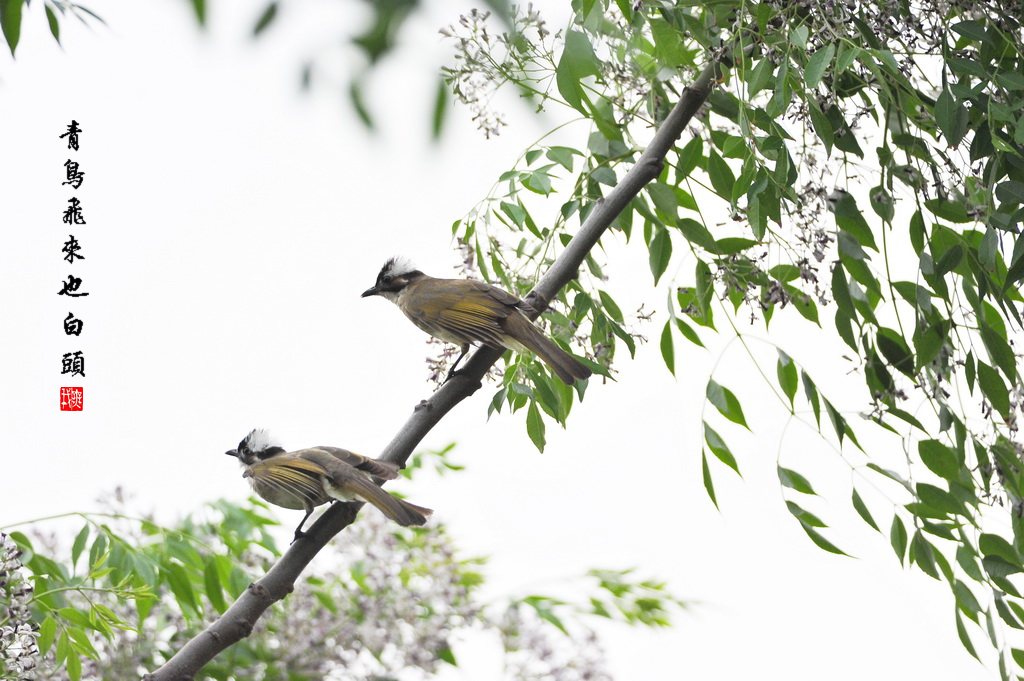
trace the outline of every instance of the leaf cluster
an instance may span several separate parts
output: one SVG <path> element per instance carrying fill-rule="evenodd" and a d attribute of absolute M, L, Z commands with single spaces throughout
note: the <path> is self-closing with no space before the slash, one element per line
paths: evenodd
<path fill-rule="evenodd" d="M 1024 500 L 1018 425 L 1024 395 L 1018 358 L 1022 332 L 1020 280 L 1024 279 L 1024 33 L 1016 15 L 994 2 L 927 3 L 691 2 L 676 3 L 578 0 L 571 24 L 550 41 L 534 43 L 528 67 L 500 74 L 524 92 L 540 93 L 539 107 L 567 107 L 585 127 L 585 145 L 536 143 L 453 231 L 485 277 L 520 292 L 567 245 L 577 222 L 585 220 L 636 159 L 647 129 L 658 125 L 701 64 L 718 63 L 723 76 L 693 134 L 672 149 L 660 174 L 615 220 L 614 230 L 647 250 L 653 286 L 670 286 L 658 347 L 669 371 L 676 373 L 681 342 L 697 350 L 723 325 L 745 342 L 734 321 L 742 313 L 768 327 L 779 310 L 794 310 L 812 333 L 838 337 L 855 359 L 867 421 L 856 428 L 796 358 L 778 348 L 775 372 L 758 369 L 791 419 L 811 415 L 810 425 L 835 446 L 868 496 L 853 488 L 851 505 L 869 527 L 881 531 L 880 513 L 891 517 L 889 538 L 900 559 L 947 583 L 958 604 L 956 624 L 966 648 L 976 655 L 965 621 L 976 623 L 996 650 L 1004 679 L 1024 660 L 999 629 L 1024 629 L 1024 600 L 1013 580 L 1024 552 Z M 564 344 L 576 343 L 602 375 L 611 376 L 619 348 L 636 353 L 636 338 L 604 284 L 612 270 L 592 253 L 550 316 L 551 333 Z M 543 448 L 544 415 L 564 424 L 573 398 L 526 358 L 511 359 L 491 408 L 526 409 L 528 433 Z M 807 508 L 817 496 L 811 480 L 780 462 L 778 470 L 788 509 L 813 542 L 828 552 L 844 552 L 822 533 L 828 524 Z M 740 459 L 706 415 L 702 467 L 706 490 L 716 505 L 715 462 L 740 472 Z M 709 377 L 706 401 L 727 421 L 749 429 L 741 393 Z M 905 452 L 905 467 L 899 471 L 861 444 L 866 427 L 872 439 L 888 432 Z M 1004 520 L 1001 527 L 985 521 L 993 512 Z"/>

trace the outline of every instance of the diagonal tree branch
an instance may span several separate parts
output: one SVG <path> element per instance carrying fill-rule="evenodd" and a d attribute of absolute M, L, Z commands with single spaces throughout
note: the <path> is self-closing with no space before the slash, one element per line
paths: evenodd
<path fill-rule="evenodd" d="M 254 583 L 208 628 L 187 643 L 162 667 L 143 677 L 143 681 L 191 681 L 204 665 L 229 646 L 250 634 L 257 620 L 268 607 L 292 591 L 296 580 L 308 563 L 334 536 L 354 521 L 361 503 L 334 503 L 310 528 L 305 538 L 293 544 L 263 578 Z M 594 208 L 578 232 L 529 294 L 528 301 L 535 311 L 528 316 L 535 319 L 564 286 L 575 277 L 586 256 L 617 217 L 650 181 L 660 175 L 665 158 L 689 122 L 706 100 L 720 73 L 720 64 L 716 61 L 708 66 L 685 91 L 636 163 L 617 186 Z M 480 388 L 483 377 L 504 351 L 483 347 L 474 352 L 462 369 L 428 399 L 421 402 L 382 453 L 381 458 L 403 465 L 426 434 L 453 408 Z"/>

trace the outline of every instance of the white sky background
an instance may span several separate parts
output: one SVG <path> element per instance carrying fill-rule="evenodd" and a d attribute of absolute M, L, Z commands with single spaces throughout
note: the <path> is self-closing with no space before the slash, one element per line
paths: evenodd
<path fill-rule="evenodd" d="M 0 309 L 5 329 L 0 365 L 0 439 L 5 446 L 0 524 L 96 507 L 93 500 L 119 483 L 137 495 L 137 503 L 168 522 L 222 496 L 239 502 L 249 493 L 236 464 L 222 454 L 254 426 L 271 427 L 290 449 L 328 443 L 375 456 L 419 400 L 427 396 L 424 336 L 385 300 L 359 300 L 386 257 L 401 252 L 429 273 L 446 277 L 459 262 L 449 229 L 548 126 L 511 98 L 500 103 L 512 124 L 497 140 L 484 141 L 463 109 L 453 108 L 442 144 L 427 141 L 434 66 L 447 58 L 449 48 L 435 30 L 459 17 L 446 3 L 406 28 L 401 49 L 376 76 L 368 97 L 381 131 L 371 136 L 358 124 L 341 90 L 353 52 L 337 47 L 365 18 L 363 4 L 322 2 L 288 5 L 267 37 L 253 43 L 248 36 L 261 4 L 213 0 L 208 34 L 199 33 L 185 1 L 98 0 L 89 6 L 110 24 L 89 30 L 65 21 L 62 51 L 47 32 L 40 2 L 27 13 L 17 61 L 0 55 Z M 484 419 L 493 387 L 487 386 L 443 420 L 423 444 L 434 449 L 456 440 L 464 473 L 396 485 L 449 526 L 466 555 L 488 555 L 488 597 L 540 592 L 582 597 L 586 592 L 564 581 L 591 568 L 637 568 L 640 575 L 667 580 L 678 596 L 702 603 L 661 632 L 598 624 L 616 679 L 875 678 L 981 679 L 996 676 L 972 660 L 956 638 L 950 591 L 919 572 L 901 570 L 887 542 L 856 518 L 848 503 L 851 475 L 828 445 L 785 415 L 737 344 L 705 351 L 677 342 L 678 381 L 667 374 L 656 346 L 667 288 L 652 289 L 645 248 L 607 237 L 609 285 L 624 311 L 658 309 L 636 362 L 620 351 L 618 383 L 592 383 L 564 432 L 549 424 L 547 453 L 538 455 L 526 435 L 523 414 Z M 857 428 L 860 394 L 831 387 L 860 385 L 837 342 L 829 346 L 789 309 L 772 323 L 772 338 L 806 367 Z M 785 508 L 774 468 L 780 461 L 808 476 L 826 499 L 801 503 L 833 525 L 825 534 L 858 559 L 831 556 L 814 547 Z M 743 481 L 713 460 L 721 514 L 702 490 L 700 462 L 702 413 L 739 455 Z M 711 368 L 742 399 L 753 434 L 729 426 L 702 401 Z M 74 229 L 86 259 L 69 268 L 59 253 L 68 231 L 59 218 L 72 193 L 81 199 L 88 224 Z M 68 153 L 58 136 L 73 117 L 84 129 L 76 155 L 87 177 L 77 193 L 60 186 Z M 471 653 L 469 643 L 454 653 L 465 665 L 445 678 L 497 679 L 496 657 Z M 300 64 L 304 58 L 332 56 L 317 62 L 328 71 L 307 97 L 297 93 Z M 78 348 L 87 357 L 87 378 L 70 382 L 59 374 L 61 354 Z M 59 412 L 58 387 L 85 385 L 85 412 Z M 91 296 L 70 302 L 55 294 L 71 270 Z M 864 483 L 860 488 L 885 529 L 893 506 Z M 86 323 L 81 340 L 65 338 L 61 323 L 70 309 Z M 678 255 L 668 271 L 689 284 L 693 260 Z M 769 372 L 774 373 L 774 348 L 754 342 Z M 579 125 L 563 139 L 582 147 L 588 131 Z M 298 513 L 279 513 L 288 533 Z M 743 331 L 763 338 L 763 326 L 742 326 Z M 899 466 L 901 453 L 877 453 Z M 561 6 L 547 13 L 557 28 Z"/>

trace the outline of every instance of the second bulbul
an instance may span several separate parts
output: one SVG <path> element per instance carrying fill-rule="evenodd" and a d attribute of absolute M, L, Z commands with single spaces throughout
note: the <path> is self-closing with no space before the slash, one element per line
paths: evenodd
<path fill-rule="evenodd" d="M 461 279 L 439 279 L 428 276 L 403 259 L 391 258 L 383 266 L 374 286 L 361 293 L 363 297 L 379 295 L 395 303 L 416 326 L 436 338 L 459 345 L 463 351 L 453 366 L 452 372 L 473 343 L 520 352 L 530 350 L 543 360 L 564 383 L 571 385 L 577 380 L 589 377 L 593 372 L 553 342 L 519 310 L 529 307 L 514 295 L 480 281 Z"/>

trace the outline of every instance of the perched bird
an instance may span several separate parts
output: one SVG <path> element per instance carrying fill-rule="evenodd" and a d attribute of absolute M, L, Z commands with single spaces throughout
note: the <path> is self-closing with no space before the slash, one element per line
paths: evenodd
<path fill-rule="evenodd" d="M 274 442 L 266 429 L 253 429 L 235 448 L 225 453 L 237 457 L 245 469 L 243 477 L 248 479 L 254 491 L 269 503 L 289 509 L 304 509 L 306 513 L 295 532 L 295 540 L 304 535 L 301 529 L 315 507 L 333 500 L 369 502 L 390 519 L 403 526 L 423 525 L 433 510 L 406 502 L 383 490 L 372 478 L 388 480 L 398 477 L 398 465 L 365 457 L 341 448 L 323 446 L 289 452 Z"/>
<path fill-rule="evenodd" d="M 383 266 L 374 285 L 362 293 L 362 297 L 379 295 L 395 303 L 416 326 L 436 338 L 459 345 L 462 351 L 452 368 L 452 373 L 473 343 L 520 352 L 530 350 L 544 361 L 563 382 L 570 385 L 578 379 L 584 379 L 592 375 L 592 371 L 553 342 L 520 311 L 530 307 L 514 295 L 480 281 L 463 279 L 441 279 L 430 277 L 417 269 L 406 259 L 391 258 Z"/>

